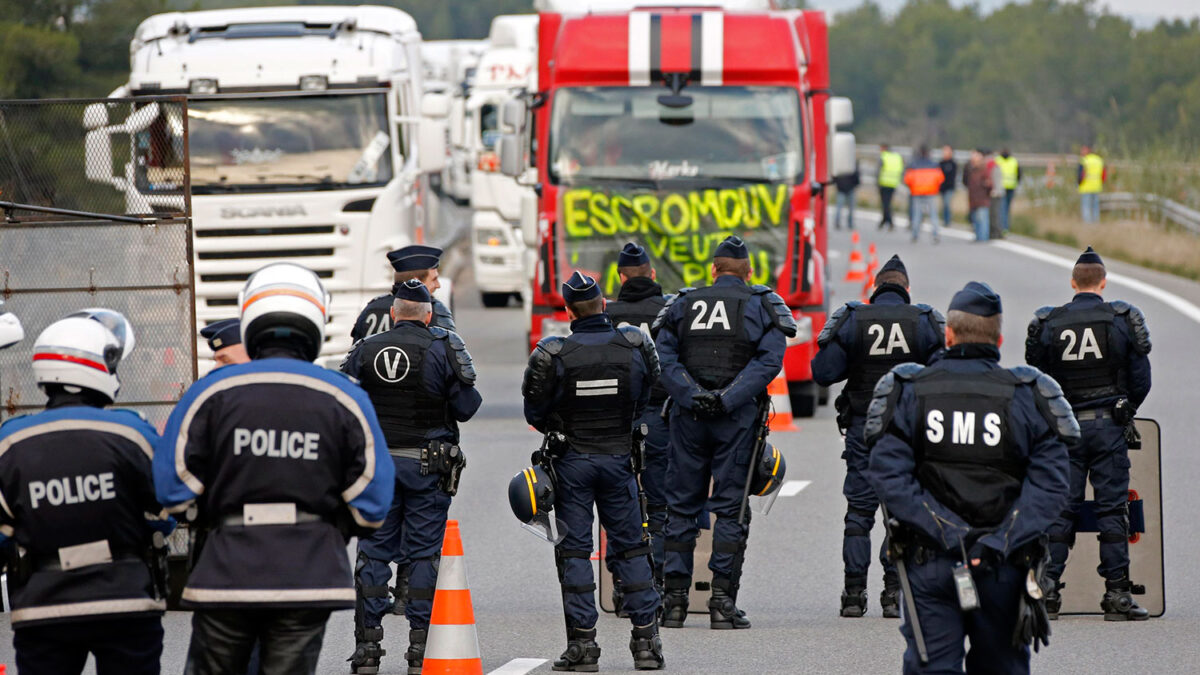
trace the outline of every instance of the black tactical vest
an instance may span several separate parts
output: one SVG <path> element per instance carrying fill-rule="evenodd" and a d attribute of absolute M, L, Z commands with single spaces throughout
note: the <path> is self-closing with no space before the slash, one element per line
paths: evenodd
<path fill-rule="evenodd" d="M 615 327 L 626 325 L 641 327 L 648 335 L 652 335 L 651 327 L 660 310 L 666 305 L 666 298 L 660 295 L 646 298 L 635 302 L 621 301 L 620 300 L 607 303 L 606 310 Z M 653 386 L 651 391 L 650 404 L 656 406 L 660 405 L 669 395 L 659 379 Z"/>
<path fill-rule="evenodd" d="M 372 299 L 359 315 L 351 332 L 351 338 L 356 341 L 386 332 L 392 328 L 392 322 L 390 312 L 393 302 L 393 296 L 389 293 Z"/>
<path fill-rule="evenodd" d="M 360 365 L 361 385 L 372 401 L 382 430 L 390 448 L 419 448 L 425 441 L 427 432 L 454 424 L 445 400 L 427 391 L 422 383 L 422 365 L 435 338 L 426 327 L 411 323 L 401 323 L 384 335 L 363 344 L 361 348 Z"/>
<path fill-rule="evenodd" d="M 1110 304 L 1104 303 L 1092 308 L 1079 309 L 1057 308 L 1046 319 L 1051 338 L 1046 371 L 1060 384 L 1068 401 L 1074 405 L 1094 400 L 1127 394 L 1128 387 L 1126 367 L 1127 354 L 1118 352 L 1118 342 L 1114 324 L 1115 312 Z"/>
<path fill-rule="evenodd" d="M 584 453 L 623 454 L 631 451 L 633 418 L 636 402 L 632 390 L 632 368 L 634 347 L 617 331 L 608 343 L 601 345 L 585 345 L 568 337 L 558 357 L 564 368 L 564 376 L 561 382 L 561 397 L 555 413 L 572 449 Z"/>
<path fill-rule="evenodd" d="M 864 305 L 856 308 L 853 315 L 856 323 L 855 348 L 848 354 L 850 365 L 845 390 L 850 398 L 852 412 L 865 416 L 877 381 L 895 366 L 903 363 L 924 361 L 923 355 L 918 354 L 917 329 L 922 310 L 914 305 Z"/>
<path fill-rule="evenodd" d="M 756 345 L 748 339 L 744 323 L 747 303 L 760 301 L 749 286 L 739 285 L 711 286 L 691 291 L 675 300 L 685 305 L 684 319 L 680 328 L 680 361 L 696 381 L 706 389 L 713 390 L 724 388 L 736 377 L 749 362 L 756 352 Z"/>
<path fill-rule="evenodd" d="M 1017 383 L 1016 377 L 1006 370 L 969 374 L 928 367 L 912 377 L 919 416 L 912 441 L 917 465 L 917 477 L 922 486 L 973 527 L 992 527 L 1002 521 L 1019 495 L 1026 472 L 1026 460 L 1019 455 L 1012 434 L 1009 412 Z"/>

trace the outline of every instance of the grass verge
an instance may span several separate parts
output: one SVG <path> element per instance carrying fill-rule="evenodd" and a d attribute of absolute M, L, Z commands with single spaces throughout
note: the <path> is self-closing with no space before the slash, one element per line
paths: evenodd
<path fill-rule="evenodd" d="M 1102 256 L 1200 281 L 1200 238 L 1185 231 L 1160 224 L 1108 216 L 1099 224 L 1087 224 L 1078 219 L 1058 213 L 1031 209 L 1013 214 L 1011 228 L 1014 233 L 1080 249 L 1092 245 Z"/>

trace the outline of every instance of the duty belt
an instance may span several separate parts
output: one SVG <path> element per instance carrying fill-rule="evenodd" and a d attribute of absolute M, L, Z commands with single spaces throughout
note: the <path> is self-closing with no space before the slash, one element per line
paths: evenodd
<path fill-rule="evenodd" d="M 1113 419 L 1113 413 L 1111 409 L 1104 408 L 1102 409 L 1091 409 L 1074 412 L 1076 419 L 1080 422 L 1104 419 Z"/>
<path fill-rule="evenodd" d="M 97 564 L 108 564 L 125 561 L 146 561 L 149 552 L 142 553 L 118 547 L 110 548 L 106 539 L 101 541 L 61 548 L 51 552 L 27 553 L 24 558 L 30 572 L 59 571 L 70 570 Z"/>
<path fill-rule="evenodd" d="M 393 457 L 412 459 L 420 461 L 425 459 L 425 453 L 428 451 L 424 448 L 389 448 L 388 450 L 389 454 Z"/>
<path fill-rule="evenodd" d="M 333 522 L 331 518 L 297 509 L 295 503 L 266 503 L 264 504 L 245 504 L 241 515 L 232 514 L 221 517 L 218 524 L 223 527 L 251 527 L 265 525 L 286 525 L 315 522 Z"/>

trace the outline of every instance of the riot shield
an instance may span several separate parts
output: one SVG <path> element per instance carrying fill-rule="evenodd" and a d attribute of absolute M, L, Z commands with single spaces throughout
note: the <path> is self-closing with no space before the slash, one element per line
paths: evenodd
<path fill-rule="evenodd" d="M 1133 583 L 1145 587 L 1145 594 L 1136 596 L 1138 604 L 1149 611 L 1151 616 L 1158 617 L 1165 613 L 1165 602 L 1160 451 L 1161 435 L 1158 423 L 1153 419 L 1138 418 L 1134 422 L 1141 435 L 1142 449 L 1129 449 L 1130 464 L 1130 577 Z M 1094 505 L 1090 483 L 1079 518 L 1080 525 L 1062 580 L 1062 614 L 1101 614 L 1100 601 L 1105 592 L 1104 581 L 1096 572 L 1099 558 Z"/>
<path fill-rule="evenodd" d="M 694 567 L 692 583 L 689 596 L 689 614 L 708 614 L 707 603 L 710 595 L 712 574 L 708 567 L 708 560 L 711 554 L 712 544 L 712 530 L 709 523 L 716 517 L 705 513 L 701 517 L 701 526 L 694 553 Z M 615 613 L 617 609 L 613 604 L 612 593 L 614 583 L 612 575 L 605 563 L 607 552 L 606 535 L 601 527 L 599 541 L 599 578 L 600 608 L 606 612 Z"/>

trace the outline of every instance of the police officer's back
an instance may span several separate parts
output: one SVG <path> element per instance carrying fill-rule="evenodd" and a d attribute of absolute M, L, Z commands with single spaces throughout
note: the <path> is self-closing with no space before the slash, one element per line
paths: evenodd
<path fill-rule="evenodd" d="M 897 255 L 883 265 L 876 277 L 870 305 L 853 301 L 842 306 L 830 317 L 818 338 L 819 351 L 811 362 L 814 380 L 824 387 L 845 380 L 846 384 L 836 401 L 839 425 L 845 431 L 845 450 L 842 456 L 848 466 L 843 491 L 847 504 L 843 545 L 845 584 L 841 599 L 841 616 L 860 617 L 866 612 L 867 573 L 870 561 L 870 534 L 879 500 L 865 478 L 868 456 L 862 431 L 869 403 L 876 383 L 895 365 L 912 362 L 924 364 L 944 345 L 944 317 L 929 305 L 910 305 L 909 280 L 906 268 Z M 884 588 L 881 597 L 883 616 L 899 618 L 899 587 L 894 568 L 884 560 Z"/>
<path fill-rule="evenodd" d="M 664 627 L 681 627 L 686 616 L 693 566 L 692 554 L 698 534 L 697 518 L 706 505 L 717 518 L 713 533 L 713 552 L 708 565 L 714 574 L 710 604 L 710 628 L 749 628 L 749 622 L 735 605 L 749 526 L 738 521 L 745 494 L 747 471 L 755 446 L 757 418 L 768 384 L 781 370 L 787 337 L 796 334 L 791 310 L 768 287 L 747 285 L 751 269 L 748 249 L 741 239 L 731 235 L 716 248 L 713 265 L 714 284 L 703 289 L 682 288 L 655 321 L 659 330 L 656 341 L 662 363 L 664 384 L 673 401 L 670 417 L 671 453 L 667 476 L 668 517 L 665 531 L 664 602 Z"/>
<path fill-rule="evenodd" d="M 188 673 L 243 673 L 254 641 L 262 644 L 262 667 L 266 672 L 314 673 L 329 611 L 353 608 L 355 596 L 345 546 L 350 533 L 364 534 L 382 525 L 392 498 L 393 468 L 370 399 L 351 379 L 312 364 L 323 343 L 328 297 L 315 273 L 298 265 L 277 262 L 252 273 L 239 297 L 243 341 L 253 362 L 219 368 L 198 381 L 181 397 L 154 455 L 155 483 L 160 501 L 175 513 L 198 507 L 198 525 L 206 534 L 181 600 L 194 611 Z"/>
<path fill-rule="evenodd" d="M 1027 365 L 1005 370 L 999 364 L 1001 300 L 986 284 L 971 282 L 953 297 L 947 317 L 946 354 L 933 365 L 900 364 L 879 381 L 864 429 L 870 455 L 867 476 L 886 510 L 902 527 L 890 534 L 895 544 L 905 544 L 903 559 L 915 604 L 915 614 L 928 648 L 929 664 L 921 664 L 910 611 L 901 630 L 909 644 L 904 659 L 904 672 L 962 672 L 965 638 L 972 646 L 965 658 L 967 672 L 1023 673 L 1029 670 L 1028 627 L 1038 602 L 1026 594 L 1026 574 L 1042 555 L 1039 539 L 1066 503 L 1068 464 L 1066 442 L 1078 436 L 1078 427 L 1054 379 Z M 979 607 L 971 610 L 966 588 L 973 580 Z"/>
<path fill-rule="evenodd" d="M 480 406 L 473 365 L 462 339 L 454 332 L 426 324 L 432 319 L 431 295 L 416 279 L 394 285 L 393 329 L 358 342 L 343 365 L 344 372 L 359 379 L 375 407 L 396 472 L 395 497 L 385 525 L 370 537 L 360 538 L 356 577 L 356 652 L 351 658 L 352 673 L 377 673 L 383 635 L 381 620 L 388 608 L 387 593 L 393 559 L 409 563 L 409 589 L 405 612 L 410 622 L 409 673 L 421 672 L 442 541 L 448 510 L 465 459 L 457 446 L 459 439 L 458 423 L 470 419 Z"/>
<path fill-rule="evenodd" d="M 440 248 L 422 245 L 411 245 L 388 253 L 387 257 L 394 271 L 394 283 L 403 283 L 411 279 L 417 279 L 427 287 L 431 295 L 440 288 L 440 258 L 443 252 Z M 388 331 L 393 324 L 390 312 L 394 299 L 392 293 L 386 293 L 372 299 L 363 309 L 351 330 L 351 338 L 355 341 Z M 430 325 L 452 331 L 456 330 L 453 317 L 446 305 L 433 297 L 433 318 Z"/>
<path fill-rule="evenodd" d="M 543 337 L 532 352 L 522 385 L 526 421 L 543 433 L 556 432 L 564 435 L 566 448 L 560 448 L 552 464 L 558 481 L 555 505 L 558 521 L 566 525 L 566 536 L 555 548 L 567 626 L 568 648 L 554 665 L 554 670 L 594 671 L 601 651 L 595 640 L 598 615 L 594 595 L 595 586 L 591 563 L 593 506 L 598 512 L 614 557 L 614 576 L 623 583 L 624 607 L 633 625 L 630 647 L 637 669 L 658 669 L 664 665 L 657 627 L 658 594 L 654 589 L 649 561 L 650 547 L 644 542 L 642 521 L 630 459 L 634 423 L 644 410 L 660 368 L 653 343 L 639 327 L 615 328 L 604 310 L 605 301 L 595 280 L 576 272 L 561 288 L 572 321 L 570 337 Z"/>
<path fill-rule="evenodd" d="M 1101 603 L 1108 621 L 1143 620 L 1149 616 L 1131 597 L 1128 507 L 1129 466 L 1127 434 L 1131 432 L 1133 418 L 1151 388 L 1150 339 L 1144 317 L 1138 308 L 1121 301 L 1106 302 L 1101 295 L 1106 286 L 1106 271 L 1101 258 L 1090 246 L 1079 258 L 1072 272 L 1071 285 L 1077 295 L 1064 306 L 1040 308 L 1030 324 L 1026 344 L 1026 362 L 1046 371 L 1060 383 L 1081 425 L 1081 443 L 1071 449 L 1071 499 L 1067 510 L 1051 530 L 1051 576 L 1057 583 L 1064 569 L 1070 546 L 1074 545 L 1076 524 L 1088 479 L 1093 483 L 1100 555 L 1099 573 L 1106 580 L 1106 593 Z M 1048 596 L 1052 616 L 1056 616 L 1062 599 L 1057 586 Z"/>
<path fill-rule="evenodd" d="M 107 309 L 83 310 L 48 326 L 36 340 L 33 356 L 34 377 L 49 399 L 45 412 L 9 419 L 0 429 L 0 534 L 9 539 L 8 576 L 17 666 L 22 673 L 67 674 L 81 672 L 90 652 L 95 656 L 97 673 L 158 674 L 162 645 L 161 616 L 165 608 L 166 581 L 163 560 L 152 548 L 153 533 L 168 534 L 174 525 L 154 497 L 150 457 L 157 435 L 141 416 L 133 411 L 104 409 L 118 395 L 117 365 L 133 348 L 133 331 L 122 315 Z"/>

